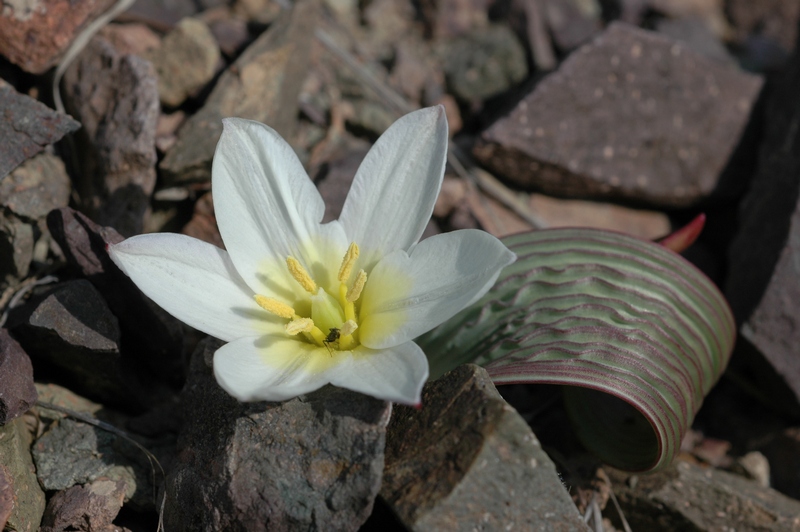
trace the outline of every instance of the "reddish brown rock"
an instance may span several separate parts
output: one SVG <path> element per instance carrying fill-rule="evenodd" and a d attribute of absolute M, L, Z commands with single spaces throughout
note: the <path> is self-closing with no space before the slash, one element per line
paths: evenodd
<path fill-rule="evenodd" d="M 22 0 L 13 2 L 4 3 L 0 16 L 0 53 L 24 70 L 36 74 L 41 74 L 56 64 L 77 35 L 90 23 L 114 4 L 115 0 Z"/>
<path fill-rule="evenodd" d="M 666 207 L 686 207 L 710 195 L 743 133 L 763 81 L 688 50 L 686 46 L 656 34 L 615 22 L 603 34 L 571 55 L 556 72 L 547 77 L 506 116 L 491 126 L 484 134 L 474 153 L 485 165 L 521 187 L 538 187 L 549 193 L 572 196 L 619 197 Z"/>
<path fill-rule="evenodd" d="M 20 345 L 11 337 L 6 329 L 0 329 L 0 425 L 3 425 L 25 413 L 37 401 L 37 394 L 33 380 L 33 368 L 30 360 Z"/>
<path fill-rule="evenodd" d="M 75 486 L 57 493 L 50 499 L 43 516 L 40 532 L 64 532 L 73 531 L 96 532 L 121 532 L 123 529 L 112 524 L 122 506 L 125 490 L 124 482 L 105 479 L 98 479 L 90 484 L 83 486 Z"/>
<path fill-rule="evenodd" d="M 67 71 L 63 81 L 65 106 L 84 126 L 76 136 L 76 147 L 81 156 L 77 162 L 80 169 L 75 185 L 81 200 L 81 208 L 102 225 L 110 225 L 127 237 L 142 232 L 144 216 L 156 181 L 156 160 L 155 135 L 159 111 L 159 99 L 155 72 L 151 64 L 138 56 L 120 54 L 104 39 L 95 37 Z"/>
<path fill-rule="evenodd" d="M 68 116 L 55 112 L 36 100 L 16 92 L 13 88 L 0 80 L 0 115 L 3 119 L 0 129 L 0 179 L 6 175 L 24 161 L 39 153 L 44 147 L 57 141 L 66 134 L 78 129 L 80 124 Z"/>

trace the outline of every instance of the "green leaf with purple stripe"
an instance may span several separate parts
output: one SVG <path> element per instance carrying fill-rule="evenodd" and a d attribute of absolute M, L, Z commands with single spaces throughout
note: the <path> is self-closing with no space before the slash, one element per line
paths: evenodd
<path fill-rule="evenodd" d="M 585 445 L 611 465 L 631 470 L 650 470 L 669 465 L 704 398 L 726 368 L 735 340 L 735 324 L 727 303 L 713 283 L 683 258 L 657 244 L 620 234 L 590 229 L 554 229 L 509 236 L 503 242 L 518 255 L 518 261 L 504 270 L 492 290 L 473 305 L 417 341 L 429 356 L 432 379 L 460 364 L 470 362 L 484 366 L 497 384 L 518 383 L 544 383 L 565 385 L 565 402 L 576 430 Z"/>

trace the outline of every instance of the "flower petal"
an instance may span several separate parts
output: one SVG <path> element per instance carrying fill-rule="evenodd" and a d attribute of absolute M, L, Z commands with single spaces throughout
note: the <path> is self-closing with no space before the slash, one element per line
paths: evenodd
<path fill-rule="evenodd" d="M 388 401 L 409 405 L 419 405 L 421 401 L 421 390 L 429 375 L 428 362 L 423 350 L 413 342 L 407 342 L 388 349 L 373 350 L 360 345 L 346 362 L 345 371 L 336 372 L 331 379 L 332 384 Z"/>
<path fill-rule="evenodd" d="M 199 330 L 225 341 L 248 336 L 260 336 L 280 326 L 277 319 L 260 309 L 254 301 L 252 291 L 236 272 L 227 252 L 212 245 L 184 235 L 162 233 L 135 236 L 109 247 L 109 254 L 117 266 L 150 298 L 172 315 Z"/>
<path fill-rule="evenodd" d="M 358 169 L 339 219 L 350 241 L 356 242 L 362 249 L 361 267 L 369 270 L 380 258 L 397 249 L 407 250 L 419 240 L 429 220 L 442 183 L 447 153 L 448 129 L 443 106 L 438 106 L 413 112 L 397 120 L 375 143 Z"/>
<path fill-rule="evenodd" d="M 329 383 L 332 372 L 337 370 L 338 366 L 326 350 L 284 334 L 273 334 L 258 338 L 244 338 L 227 344 L 216 351 L 213 358 L 214 374 L 221 387 L 231 395 L 241 401 L 283 401 L 315 390 Z"/>
<path fill-rule="evenodd" d="M 424 333 L 448 319 L 483 295 L 495 282 L 502 268 L 512 263 L 517 257 L 495 237 L 485 232 L 476 230 L 462 230 L 431 237 L 414 246 L 410 255 L 403 251 L 396 251 L 379 262 L 371 272 L 362 295 L 360 339 L 364 345 L 374 349 L 381 349 L 404 343 Z"/>
<path fill-rule="evenodd" d="M 428 376 L 427 358 L 419 347 L 411 342 L 386 350 L 377 351 L 361 347 L 351 352 L 336 352 L 332 355 L 325 349 L 282 334 L 275 334 L 257 338 L 244 338 L 222 346 L 214 355 L 214 372 L 219 385 L 239 401 L 282 401 L 313 391 L 329 383 L 378 398 L 408 404 L 419 404 L 422 387 Z"/>
<path fill-rule="evenodd" d="M 222 238 L 234 264 L 248 285 L 258 293 L 275 294 L 276 286 L 299 290 L 285 267 L 286 256 L 294 256 L 310 269 L 317 262 L 328 260 L 319 258 L 320 249 L 326 249 L 335 243 L 333 254 L 342 255 L 348 244 L 341 226 L 337 222 L 321 225 L 324 209 L 324 202 L 292 149 L 273 129 L 254 121 L 235 118 L 224 119 L 224 131 L 217 146 L 212 167 L 212 185 L 216 216 Z"/>

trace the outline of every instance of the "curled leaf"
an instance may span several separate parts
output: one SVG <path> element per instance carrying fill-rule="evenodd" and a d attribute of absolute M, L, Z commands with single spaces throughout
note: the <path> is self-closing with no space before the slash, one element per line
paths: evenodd
<path fill-rule="evenodd" d="M 705 225 L 706 215 L 702 213 L 691 220 L 689 223 L 658 241 L 658 243 L 676 253 L 681 253 L 690 247 L 697 239 L 700 235 Z"/>
<path fill-rule="evenodd" d="M 735 339 L 735 326 L 729 307 L 718 289 L 698 270 L 680 256 L 659 245 L 620 234 L 590 229 L 554 229 L 509 236 L 503 242 L 519 256 L 518 261 L 504 270 L 492 290 L 473 305 L 417 341 L 428 355 L 433 378 L 466 361 L 483 365 L 496 383 L 544 383 L 565 385 L 565 402 L 578 434 L 587 447 L 613 466 L 631 470 L 650 470 L 669 465 L 704 398 L 726 367 Z"/>

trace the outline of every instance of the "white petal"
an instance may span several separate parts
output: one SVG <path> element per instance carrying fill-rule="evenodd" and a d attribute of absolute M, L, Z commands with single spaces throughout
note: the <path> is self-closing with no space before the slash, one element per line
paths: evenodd
<path fill-rule="evenodd" d="M 411 342 L 386 350 L 376 351 L 361 347 L 351 352 L 334 352 L 332 356 L 327 350 L 282 334 L 272 334 L 257 339 L 249 338 L 234 341 L 220 348 L 214 355 L 214 372 L 219 385 L 239 401 L 282 401 L 313 391 L 329 383 L 378 398 L 408 404 L 419 404 L 421 389 L 428 377 L 428 362 L 422 350 Z"/>
<path fill-rule="evenodd" d="M 476 230 L 464 230 L 433 236 L 414 246 L 410 255 L 402 251 L 394 252 L 377 264 L 370 274 L 362 296 L 360 338 L 364 345 L 374 349 L 380 349 L 404 343 L 424 333 L 448 319 L 486 293 L 496 280 L 502 268 L 512 263 L 517 257 L 495 237 L 485 232 Z"/>
<path fill-rule="evenodd" d="M 329 383 L 331 374 L 339 369 L 338 360 L 331 356 L 326 350 L 285 334 L 268 335 L 260 338 L 245 338 L 226 344 L 215 353 L 213 363 L 215 376 L 221 387 L 234 397 L 241 401 L 282 401 L 313 391 Z"/>
<path fill-rule="evenodd" d="M 413 112 L 396 121 L 375 143 L 358 169 L 339 219 L 349 240 L 356 242 L 362 250 L 360 266 L 368 270 L 380 258 L 397 249 L 407 250 L 419 240 L 429 220 L 442 183 L 447 151 L 448 129 L 443 106 L 438 106 Z"/>
<path fill-rule="evenodd" d="M 336 248 L 331 251 L 340 261 L 348 243 L 339 223 L 320 225 L 324 212 L 324 202 L 291 147 L 272 129 L 260 123 L 242 119 L 230 118 L 224 120 L 224 130 L 215 152 L 212 170 L 212 186 L 216 217 L 223 241 L 238 271 L 255 292 L 285 296 L 280 290 L 299 290 L 285 267 L 286 256 L 294 256 L 309 269 L 321 261 L 320 248 Z"/>
<path fill-rule="evenodd" d="M 421 401 L 421 390 L 429 375 L 428 361 L 421 348 L 411 341 L 388 349 L 374 350 L 359 346 L 349 359 L 344 372 L 336 372 L 331 381 L 335 385 L 388 401 L 410 405 L 419 405 Z"/>
<path fill-rule="evenodd" d="M 199 330 L 225 341 L 248 336 L 259 336 L 278 327 L 277 318 L 260 309 L 254 301 L 252 291 L 236 272 L 227 252 L 212 245 L 184 235 L 162 233 L 135 236 L 115 245 L 109 246 L 109 254 L 118 267 L 150 298 L 172 315 Z"/>

